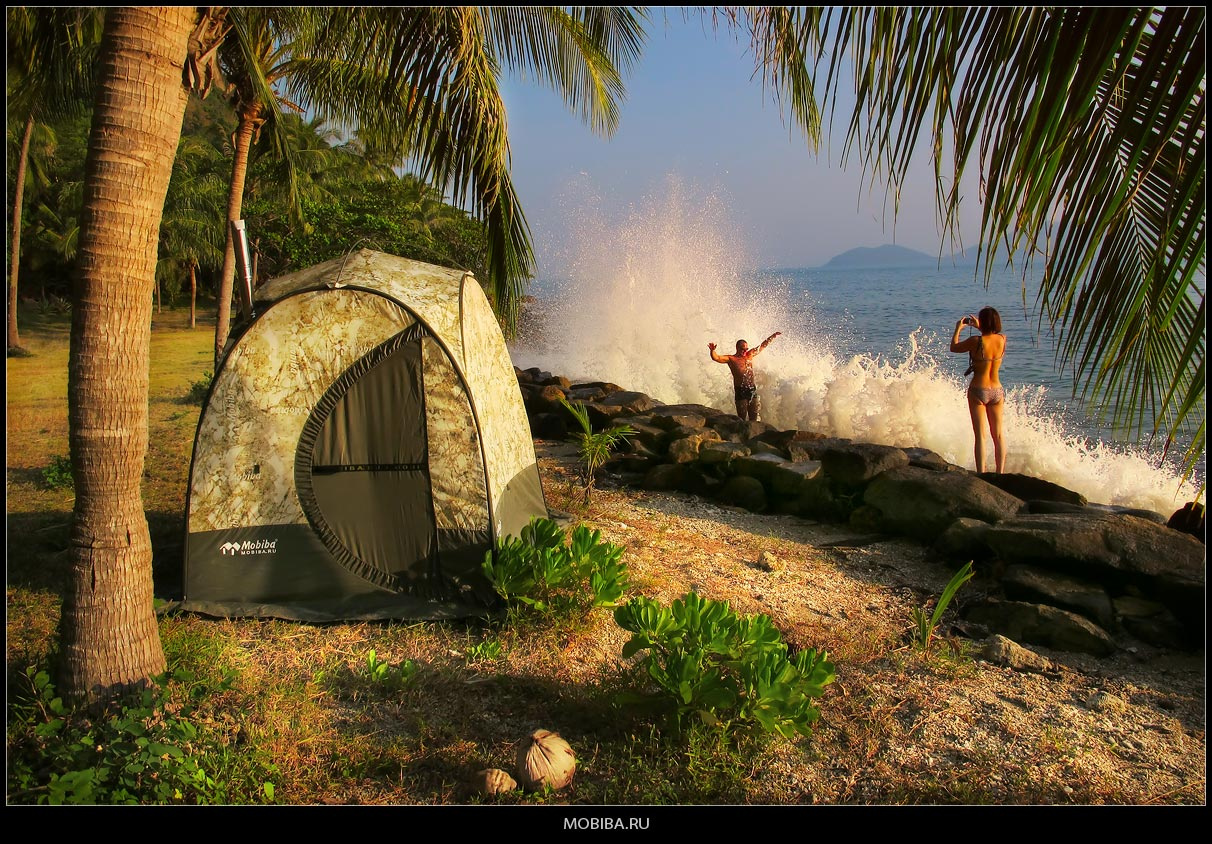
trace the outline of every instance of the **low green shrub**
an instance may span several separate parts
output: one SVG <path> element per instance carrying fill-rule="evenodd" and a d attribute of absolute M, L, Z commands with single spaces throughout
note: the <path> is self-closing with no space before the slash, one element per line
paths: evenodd
<path fill-rule="evenodd" d="M 69 708 L 57 694 L 47 672 L 30 666 L 23 675 L 24 685 L 8 702 L 8 797 L 12 803 L 63 804 L 222 804 L 273 801 L 274 785 L 264 776 L 273 773 L 272 766 L 259 766 L 248 754 L 227 749 L 224 738 L 207 734 L 195 721 L 197 699 L 217 690 L 198 685 L 186 671 L 158 678 L 153 685 L 126 698 L 100 717 Z"/>
<path fill-rule="evenodd" d="M 478 643 L 465 651 L 465 657 L 468 663 L 473 663 L 483 661 L 492 661 L 499 660 L 503 655 L 503 648 L 500 642 L 495 639 L 488 639 Z"/>
<path fill-rule="evenodd" d="M 213 380 L 213 373 L 208 370 L 203 374 L 202 378 L 191 383 L 189 390 L 185 397 L 186 401 L 191 403 L 200 404 L 204 401 Z"/>
<path fill-rule="evenodd" d="M 768 615 L 738 616 L 728 603 L 705 599 L 693 592 L 665 607 L 647 597 L 638 597 L 615 609 L 615 621 L 633 636 L 622 649 L 624 659 L 646 650 L 636 668 L 648 677 L 649 690 L 621 693 L 622 703 L 642 706 L 667 717 L 679 734 L 698 723 L 740 736 L 774 732 L 789 738 L 797 734 L 808 737 L 820 713 L 812 701 L 822 696 L 824 687 L 835 680 L 835 670 L 826 652 L 807 648 L 792 656 Z"/>
<path fill-rule="evenodd" d="M 506 537 L 496 542 L 496 554 L 486 554 L 483 564 L 484 574 L 506 603 L 519 602 L 541 613 L 579 612 L 595 607 L 612 607 L 618 604 L 629 585 L 626 567 L 621 560 L 623 549 L 602 540 L 600 532 L 578 524 L 569 537 L 552 519 L 533 518 L 518 537 Z"/>
<path fill-rule="evenodd" d="M 45 485 L 51 489 L 61 489 L 70 490 L 74 489 L 74 477 L 70 457 L 60 455 L 52 458 L 48 466 L 43 469 L 42 478 Z"/>
<path fill-rule="evenodd" d="M 393 665 L 388 661 L 379 659 L 375 650 L 371 649 L 368 653 L 366 659 L 367 672 L 372 681 L 392 689 L 399 689 L 408 685 L 415 679 L 418 668 L 414 660 L 406 659 L 397 665 Z"/>

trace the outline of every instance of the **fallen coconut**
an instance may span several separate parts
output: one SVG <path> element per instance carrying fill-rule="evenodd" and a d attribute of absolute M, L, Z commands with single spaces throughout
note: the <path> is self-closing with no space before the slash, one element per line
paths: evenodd
<path fill-rule="evenodd" d="M 541 729 L 535 731 L 519 749 L 517 756 L 517 769 L 519 781 L 527 790 L 542 790 L 545 786 L 555 790 L 565 787 L 571 782 L 576 766 L 575 756 L 569 744 L 556 733 Z"/>
<path fill-rule="evenodd" d="M 518 783 L 505 771 L 495 768 L 479 770 L 472 778 L 472 785 L 479 793 L 490 796 L 494 796 L 514 790 L 518 787 Z"/>

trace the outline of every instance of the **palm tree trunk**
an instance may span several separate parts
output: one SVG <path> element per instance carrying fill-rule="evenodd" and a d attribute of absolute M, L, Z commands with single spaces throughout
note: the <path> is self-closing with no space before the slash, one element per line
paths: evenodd
<path fill-rule="evenodd" d="M 261 123 L 260 108 L 254 107 L 246 108 L 242 113 L 236 134 L 232 178 L 229 196 L 224 264 L 221 272 L 217 306 L 217 318 L 214 353 L 216 372 L 228 339 L 230 327 L 231 302 L 233 294 L 235 269 L 235 254 L 230 222 L 239 220 L 242 212 L 242 201 L 252 140 Z"/>
<path fill-rule="evenodd" d="M 147 447 L 150 327 L 159 225 L 181 129 L 187 95 L 182 73 L 197 7 L 113 7 L 107 14 L 85 174 L 85 190 L 72 312 L 68 382 L 70 448 L 76 493 L 70 539 L 71 580 L 65 595 L 60 632 L 60 689 L 70 698 L 97 701 L 146 682 L 164 671 L 166 665 L 153 606 L 152 547 L 140 489 Z"/>
<path fill-rule="evenodd" d="M 7 348 L 9 352 L 20 349 L 17 314 L 18 286 L 23 198 L 29 148 L 35 121 L 32 114 L 27 117 L 23 133 L 21 149 L 17 169 L 12 213 L 11 256 L 10 275 L 8 291 Z"/>
<path fill-rule="evenodd" d="M 197 291 L 196 270 L 196 263 L 191 261 L 189 267 L 190 289 L 190 320 L 189 324 L 191 329 L 196 328 L 196 295 Z"/>

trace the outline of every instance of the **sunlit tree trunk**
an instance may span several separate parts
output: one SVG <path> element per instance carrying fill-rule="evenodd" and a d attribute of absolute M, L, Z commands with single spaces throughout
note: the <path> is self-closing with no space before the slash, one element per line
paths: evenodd
<path fill-rule="evenodd" d="M 10 274 L 7 301 L 8 305 L 7 324 L 7 349 L 11 351 L 20 348 L 17 313 L 21 229 L 23 205 L 23 198 L 29 148 L 35 121 L 31 114 L 26 121 L 23 133 L 20 155 L 17 166 L 12 214 L 11 250 Z"/>
<path fill-rule="evenodd" d="M 93 120 L 85 172 L 85 190 L 73 300 L 68 381 L 70 451 L 76 492 L 70 540 L 71 581 L 66 592 L 61 625 L 61 689 L 68 697 L 98 700 L 156 677 L 166 667 L 153 606 L 152 548 L 140 490 L 147 446 L 151 307 L 160 220 L 182 125 L 187 96 L 182 73 L 197 7 L 114 7 L 107 12 Z"/>
<path fill-rule="evenodd" d="M 263 121 L 260 106 L 252 106 L 243 112 L 236 132 L 232 178 L 229 197 L 225 256 L 219 284 L 214 354 L 216 371 L 220 362 L 229 336 L 232 298 L 234 286 L 235 264 L 235 254 L 230 222 L 240 219 L 249 155 L 253 138 Z"/>

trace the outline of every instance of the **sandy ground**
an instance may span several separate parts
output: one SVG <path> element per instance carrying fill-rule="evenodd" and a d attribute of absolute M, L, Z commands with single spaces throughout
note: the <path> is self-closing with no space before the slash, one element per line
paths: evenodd
<path fill-rule="evenodd" d="M 669 603 L 692 589 L 704 597 L 729 601 L 739 613 L 767 613 L 792 646 L 826 648 L 837 667 L 837 679 L 821 702 L 822 717 L 808 746 L 777 742 L 754 767 L 754 803 L 1204 804 L 1206 799 L 1205 652 L 1166 652 L 1126 639 L 1117 655 L 1102 659 L 1032 647 L 1048 664 L 1027 672 L 992 663 L 981 657 L 983 642 L 956 620 L 958 608 L 991 587 L 978 577 L 963 587 L 942 621 L 943 640 L 926 656 L 911 645 L 912 609 L 932 606 L 956 567 L 913 541 L 855 533 L 851 528 L 785 516 L 755 514 L 682 494 L 634 490 L 606 484 L 576 517 L 626 549 L 624 559 L 643 593 Z M 538 441 L 536 445 L 550 507 L 574 503 L 575 453 L 569 444 Z M 608 653 L 617 653 L 626 634 L 617 629 L 568 653 L 570 672 L 595 673 Z"/>

